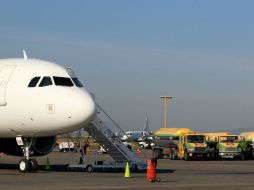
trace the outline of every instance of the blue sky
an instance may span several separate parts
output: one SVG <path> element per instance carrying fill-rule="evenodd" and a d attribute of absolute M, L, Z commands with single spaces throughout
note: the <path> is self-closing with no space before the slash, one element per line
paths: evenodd
<path fill-rule="evenodd" d="M 73 67 L 79 77 L 86 87 L 96 95 L 96 99 L 125 130 L 132 129 L 142 129 L 145 124 L 145 116 L 149 116 L 151 128 L 158 129 L 163 126 L 163 110 L 162 103 L 159 97 L 165 93 L 175 97 L 169 106 L 169 127 L 188 127 L 194 130 L 210 131 L 234 128 L 252 128 L 254 123 L 253 117 L 254 113 L 254 54 L 254 1 L 217 0 L 213 1 L 192 0 L 186 1 L 170 1 L 166 0 L 154 1 L 149 0 L 129 1 L 95 1 L 86 1 L 82 0 L 70 1 L 65 0 L 45 1 L 13 1 L 1 1 L 0 12 L 0 58 L 17 57 L 22 57 L 22 49 L 26 49 L 28 56 L 53 61 L 62 65 Z"/>

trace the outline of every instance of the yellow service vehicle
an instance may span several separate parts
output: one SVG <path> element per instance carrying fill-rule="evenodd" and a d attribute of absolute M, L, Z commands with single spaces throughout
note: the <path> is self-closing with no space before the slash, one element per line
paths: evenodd
<path fill-rule="evenodd" d="M 219 147 L 217 147 L 219 139 L 219 136 L 226 136 L 231 134 L 228 132 L 205 132 L 207 133 L 203 133 L 201 134 L 205 135 L 207 144 L 207 148 L 210 156 L 210 159 L 219 159 L 219 150 L 217 148 Z"/>
<path fill-rule="evenodd" d="M 194 133 L 188 128 L 162 128 L 154 132 L 155 139 L 154 140 L 155 145 L 153 148 L 153 153 L 157 155 L 156 157 L 162 158 L 166 157 L 172 159 L 178 159 L 178 146 L 180 142 L 180 137 L 184 135 L 190 133 Z"/>
<path fill-rule="evenodd" d="M 225 135 L 223 136 L 219 136 L 218 141 L 217 147 L 219 158 L 229 158 L 233 159 L 238 158 L 238 159 L 242 158 L 243 153 L 241 145 L 240 136 L 236 135 Z"/>
<path fill-rule="evenodd" d="M 207 136 L 206 137 L 207 143 L 210 150 L 211 157 L 214 159 L 220 159 L 229 158 L 233 159 L 238 158 L 242 158 L 243 154 L 243 148 L 241 148 L 245 146 L 245 144 L 242 140 L 239 135 L 230 135 L 230 133 L 228 132 L 215 132 L 213 133 L 202 133 Z"/>
<path fill-rule="evenodd" d="M 244 138 L 245 141 L 252 142 L 253 144 L 254 138 L 254 131 L 249 131 L 251 132 L 243 132 L 239 135 Z"/>
<path fill-rule="evenodd" d="M 165 147 L 169 147 L 170 143 L 169 144 L 170 140 L 176 141 L 175 142 L 177 145 L 179 142 L 179 137 L 186 134 L 190 133 L 194 133 L 188 128 L 162 128 L 154 132 L 155 140 L 154 140 L 156 145 L 158 146 Z"/>
<path fill-rule="evenodd" d="M 249 131 L 251 132 L 242 132 L 240 135 L 242 139 L 241 146 L 243 150 L 244 158 L 245 159 L 253 159 L 254 156 L 253 153 L 254 146 L 253 148 L 254 138 L 254 131 Z"/>
<path fill-rule="evenodd" d="M 208 147 L 206 142 L 205 135 L 197 133 L 194 133 L 190 134 L 186 134 L 180 137 L 180 142 L 178 146 L 179 151 L 178 152 L 178 156 L 180 159 L 184 159 L 187 161 L 191 159 L 204 158 L 202 159 L 208 158 L 210 157 L 209 150 L 206 148 Z"/>
<path fill-rule="evenodd" d="M 206 141 L 209 142 L 214 142 L 212 143 L 217 142 L 218 142 L 218 138 L 219 136 L 223 136 L 230 135 L 230 133 L 228 132 L 208 132 L 204 133 L 201 133 L 206 136 Z"/>

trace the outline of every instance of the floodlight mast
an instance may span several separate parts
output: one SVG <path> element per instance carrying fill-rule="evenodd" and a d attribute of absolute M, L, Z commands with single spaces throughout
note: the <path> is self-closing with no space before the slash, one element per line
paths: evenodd
<path fill-rule="evenodd" d="M 164 103 L 164 128 L 167 128 L 167 107 L 169 100 L 173 98 L 174 97 L 164 95 L 164 96 L 159 97 L 162 99 L 163 99 Z"/>

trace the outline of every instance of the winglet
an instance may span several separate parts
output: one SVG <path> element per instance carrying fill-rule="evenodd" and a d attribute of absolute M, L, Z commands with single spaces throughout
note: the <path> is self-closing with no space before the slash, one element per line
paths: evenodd
<path fill-rule="evenodd" d="M 24 49 L 23 51 L 23 55 L 24 59 L 27 59 L 27 55 Z"/>

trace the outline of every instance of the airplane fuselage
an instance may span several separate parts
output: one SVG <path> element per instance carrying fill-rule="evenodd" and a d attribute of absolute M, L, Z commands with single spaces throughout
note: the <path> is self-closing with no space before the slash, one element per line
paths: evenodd
<path fill-rule="evenodd" d="M 90 122 L 95 117 L 95 104 L 91 96 L 84 87 L 75 84 L 76 78 L 72 78 L 65 68 L 56 64 L 49 62 L 33 59 L 5 59 L 0 61 L 0 137 L 15 137 L 19 136 L 24 137 L 35 137 L 52 136 L 77 130 Z M 31 83 L 35 83 L 38 78 L 38 80 L 35 86 L 31 85 Z"/>

